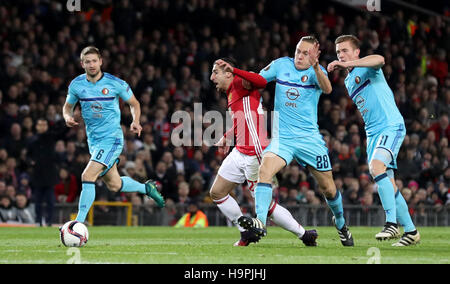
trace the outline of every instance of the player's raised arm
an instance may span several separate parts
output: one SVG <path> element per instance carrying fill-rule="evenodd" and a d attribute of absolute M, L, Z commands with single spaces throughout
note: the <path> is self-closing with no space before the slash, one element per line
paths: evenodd
<path fill-rule="evenodd" d="M 142 126 L 140 125 L 140 121 L 141 111 L 140 104 L 139 102 L 133 94 L 128 101 L 125 101 L 129 104 L 133 120 L 130 126 L 130 129 L 133 133 L 138 134 L 139 138 L 142 130 Z"/>
<path fill-rule="evenodd" d="M 247 89 L 251 89 L 254 88 L 258 89 L 263 88 L 267 85 L 267 82 L 265 78 L 258 74 L 233 67 L 227 62 L 221 59 L 220 59 L 215 62 L 218 66 L 223 68 L 225 72 L 230 72 L 242 78 L 243 80 L 243 87 Z"/>
<path fill-rule="evenodd" d="M 360 53 L 360 41 L 355 36 L 349 35 L 342 35 L 337 38 L 335 42 L 336 46 L 336 52 L 338 59 L 330 63 L 327 68 L 328 72 L 333 71 L 337 69 L 351 69 L 355 67 L 365 67 L 377 69 L 381 68 L 385 63 L 384 57 L 380 55 L 369 55 L 365 57 L 361 58 L 359 57 Z"/>
<path fill-rule="evenodd" d="M 68 127 L 71 127 L 79 125 L 79 123 L 75 121 L 74 117 L 73 116 L 73 111 L 74 105 L 69 103 L 66 101 L 63 107 L 63 117 Z"/>
<path fill-rule="evenodd" d="M 368 67 L 376 69 L 378 69 L 384 66 L 385 62 L 384 57 L 380 55 L 368 55 L 368 56 L 358 59 L 352 61 L 344 62 L 343 62 L 345 67 L 349 68 L 358 67 Z"/>
<path fill-rule="evenodd" d="M 313 66 L 319 85 L 323 93 L 327 94 L 331 94 L 332 88 L 331 83 L 326 73 L 321 70 L 319 63 L 319 58 L 320 54 L 319 45 L 320 44 L 316 43 L 308 50 L 309 60 L 310 64 Z"/>

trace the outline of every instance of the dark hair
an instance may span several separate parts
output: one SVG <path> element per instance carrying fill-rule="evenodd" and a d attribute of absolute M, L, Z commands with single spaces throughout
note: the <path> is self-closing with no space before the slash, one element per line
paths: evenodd
<path fill-rule="evenodd" d="M 223 57 L 225 58 L 220 58 L 220 60 L 222 60 L 228 63 L 234 68 L 238 68 L 237 61 L 237 60 L 232 57 Z"/>

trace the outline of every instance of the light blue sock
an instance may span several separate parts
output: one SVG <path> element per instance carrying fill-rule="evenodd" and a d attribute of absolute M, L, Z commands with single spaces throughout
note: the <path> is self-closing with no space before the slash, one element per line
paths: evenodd
<path fill-rule="evenodd" d="M 255 209 L 257 216 L 258 219 L 265 225 L 266 223 L 269 207 L 272 200 L 272 188 L 271 184 L 265 183 L 258 183 L 255 189 Z"/>
<path fill-rule="evenodd" d="M 120 190 L 118 191 L 123 192 L 137 192 L 142 194 L 146 194 L 145 184 L 140 183 L 131 178 L 127 176 L 122 176 L 121 178 L 122 182 L 122 186 Z"/>
<path fill-rule="evenodd" d="M 395 196 L 396 206 L 396 210 L 397 218 L 401 226 L 403 226 L 405 232 L 412 232 L 416 230 L 409 212 L 408 206 L 405 200 L 399 190 L 398 189 Z"/>
<path fill-rule="evenodd" d="M 333 214 L 335 217 L 336 226 L 340 231 L 345 224 L 345 220 L 343 216 L 343 208 L 342 195 L 341 195 L 339 190 L 336 190 L 336 194 L 334 198 L 332 199 L 327 199 L 326 197 L 326 201 Z"/>
<path fill-rule="evenodd" d="M 80 195 L 79 203 L 78 208 L 78 213 L 76 219 L 76 221 L 81 222 L 81 223 L 85 222 L 86 217 L 92 205 L 95 200 L 96 191 L 95 188 L 95 183 L 93 182 L 82 182 L 82 191 Z"/>
<path fill-rule="evenodd" d="M 378 186 L 378 193 L 380 197 L 382 204 L 386 214 L 386 222 L 397 224 L 396 204 L 394 187 L 386 173 L 384 173 L 375 177 L 374 179 Z"/>

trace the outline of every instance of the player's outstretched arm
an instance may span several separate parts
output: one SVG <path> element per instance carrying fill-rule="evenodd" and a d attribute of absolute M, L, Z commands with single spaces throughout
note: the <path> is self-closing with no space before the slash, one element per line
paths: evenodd
<path fill-rule="evenodd" d="M 74 105 L 70 104 L 71 103 L 66 102 L 63 107 L 63 117 L 68 127 L 71 127 L 79 125 L 79 123 L 75 121 L 74 117 L 73 116 L 73 111 Z"/>
<path fill-rule="evenodd" d="M 140 124 L 140 122 L 141 110 L 139 101 L 136 99 L 134 95 L 133 94 L 127 102 L 129 104 L 133 120 L 130 126 L 130 130 L 134 133 L 139 135 L 138 136 L 139 138 L 142 130 L 142 126 Z"/>
<path fill-rule="evenodd" d="M 367 67 L 371 68 L 378 69 L 384 66 L 385 62 L 384 57 L 380 55 L 368 55 L 368 56 L 358 59 L 352 61 L 344 62 L 335 61 L 329 64 L 328 69 L 328 71 L 332 71 L 337 68 L 344 68 L 363 67 Z"/>
<path fill-rule="evenodd" d="M 251 87 L 258 89 L 265 88 L 267 84 L 267 82 L 265 78 L 260 75 L 253 72 L 250 72 L 236 68 L 233 69 L 233 74 L 234 74 L 240 77 L 245 81 L 246 81 L 251 84 Z M 246 87 L 245 84 L 244 87 Z M 248 86 L 247 89 L 249 89 Z"/>

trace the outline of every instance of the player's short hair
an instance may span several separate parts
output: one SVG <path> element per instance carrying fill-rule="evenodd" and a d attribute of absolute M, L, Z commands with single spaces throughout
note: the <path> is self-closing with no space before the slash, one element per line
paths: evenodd
<path fill-rule="evenodd" d="M 359 39 L 356 36 L 352 35 L 342 35 L 335 39 L 335 44 L 337 44 L 348 41 L 352 44 L 355 49 L 359 49 L 361 44 Z"/>
<path fill-rule="evenodd" d="M 225 58 L 220 58 L 220 60 L 222 60 L 226 62 L 232 66 L 234 68 L 238 68 L 237 64 L 237 60 L 232 57 L 223 57 Z"/>
<path fill-rule="evenodd" d="M 319 42 L 316 37 L 312 35 L 307 35 L 309 36 L 305 36 L 300 39 L 300 42 L 303 41 L 307 42 L 312 44 L 319 43 Z"/>
<path fill-rule="evenodd" d="M 85 47 L 81 52 L 80 56 L 80 60 L 83 60 L 85 55 L 90 54 L 97 54 L 99 58 L 101 58 L 101 54 L 99 50 L 99 49 L 94 46 L 87 46 L 89 47 Z"/>

